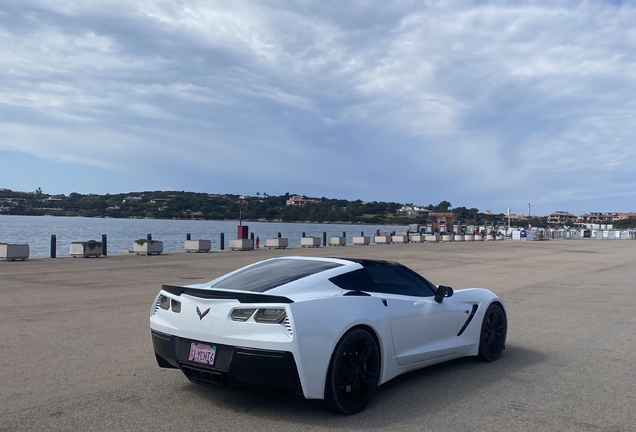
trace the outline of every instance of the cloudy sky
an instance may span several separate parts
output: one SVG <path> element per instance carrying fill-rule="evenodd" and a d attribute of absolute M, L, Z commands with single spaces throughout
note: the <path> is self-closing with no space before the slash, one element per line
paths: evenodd
<path fill-rule="evenodd" d="M 41 187 L 45 193 L 112 193 L 148 190 L 183 190 L 196 192 L 281 195 L 287 192 L 333 198 L 392 201 L 425 205 L 447 200 L 454 206 L 527 214 L 529 202 L 535 215 L 563 209 L 578 214 L 593 211 L 636 211 L 636 1 L 495 1 L 475 0 L 401 1 L 85 0 L 2 0 L 0 7 L 0 187 L 29 191 Z"/>

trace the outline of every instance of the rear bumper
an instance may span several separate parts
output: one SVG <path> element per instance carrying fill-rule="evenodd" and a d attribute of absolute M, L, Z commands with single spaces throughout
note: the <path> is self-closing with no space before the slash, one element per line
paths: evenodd
<path fill-rule="evenodd" d="M 215 386 L 220 386 L 234 388 L 244 385 L 256 385 L 279 389 L 293 392 L 299 395 L 303 394 L 295 359 L 292 352 L 264 350 L 216 344 L 216 355 L 213 367 L 189 361 L 188 357 L 191 343 L 197 341 L 170 335 L 151 330 L 152 341 L 158 365 L 165 368 L 179 368 L 193 383 Z"/>

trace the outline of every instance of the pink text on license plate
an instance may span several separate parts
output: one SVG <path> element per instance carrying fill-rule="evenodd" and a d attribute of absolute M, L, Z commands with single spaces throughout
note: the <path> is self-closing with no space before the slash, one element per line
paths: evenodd
<path fill-rule="evenodd" d="M 200 343 L 192 342 L 188 359 L 191 361 L 209 365 L 213 365 L 214 363 L 216 351 L 216 347 L 205 344 Z"/>

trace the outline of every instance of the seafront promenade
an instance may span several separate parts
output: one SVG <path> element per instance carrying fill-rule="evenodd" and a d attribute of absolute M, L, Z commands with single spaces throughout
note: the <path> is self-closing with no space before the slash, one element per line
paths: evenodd
<path fill-rule="evenodd" d="M 357 246 L 212 252 L 206 254 L 166 253 L 158 256 L 116 255 L 99 258 L 40 258 L 19 262 L 0 262 L 0 431 L 63 430 L 154 430 L 321 430 L 541 431 L 636 430 L 636 306 L 636 241 L 565 240 L 544 242 L 482 242 Z M 489 365 L 465 358 L 402 376 L 380 387 L 368 410 L 356 416 L 345 417 L 324 411 L 317 402 L 267 391 L 236 391 L 192 385 L 178 370 L 160 370 L 154 359 L 148 326 L 150 306 L 162 284 L 189 284 L 203 282 L 250 263 L 275 256 L 302 254 L 316 256 L 357 257 L 398 261 L 418 271 L 433 282 L 458 288 L 488 287 L 505 301 L 509 318 L 508 343 L 502 359 Z"/>

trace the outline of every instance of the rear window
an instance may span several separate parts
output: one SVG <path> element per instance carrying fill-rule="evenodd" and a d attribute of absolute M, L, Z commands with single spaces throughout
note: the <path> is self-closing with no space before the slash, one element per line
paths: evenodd
<path fill-rule="evenodd" d="M 247 291 L 256 292 L 265 292 L 274 288 L 305 277 L 331 269 L 342 266 L 342 264 L 326 261 L 320 261 L 297 259 L 283 259 L 262 262 L 244 270 L 241 270 L 229 277 L 211 286 L 213 288 L 218 288 Z"/>

